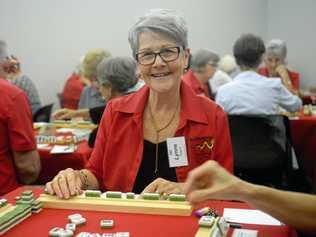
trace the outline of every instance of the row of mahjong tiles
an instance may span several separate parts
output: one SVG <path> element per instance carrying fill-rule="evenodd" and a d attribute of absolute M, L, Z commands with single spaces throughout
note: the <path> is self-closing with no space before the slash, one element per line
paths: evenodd
<path fill-rule="evenodd" d="M 60 200 L 56 195 L 51 195 L 46 192 L 40 195 L 39 199 L 43 204 L 45 208 L 64 209 L 83 210 L 98 211 L 113 212 L 132 213 L 147 214 L 170 215 L 189 216 L 192 212 L 192 207 L 186 200 L 185 195 L 179 194 L 171 194 L 168 196 L 161 196 L 157 193 L 145 193 L 140 195 L 129 192 L 130 193 L 125 193 L 113 191 L 108 191 L 104 193 L 97 190 L 86 190 L 83 194 L 74 196 L 67 200 Z"/>
<path fill-rule="evenodd" d="M 1 199 L 0 202 L 0 235 L 1 235 L 9 230 L 22 221 L 27 218 L 33 213 L 39 213 L 42 209 L 42 203 L 39 201 L 34 199 L 33 192 L 31 191 L 26 191 L 22 192 L 21 196 L 16 198 L 16 205 L 11 205 L 13 204 L 8 203 L 6 199 Z"/>

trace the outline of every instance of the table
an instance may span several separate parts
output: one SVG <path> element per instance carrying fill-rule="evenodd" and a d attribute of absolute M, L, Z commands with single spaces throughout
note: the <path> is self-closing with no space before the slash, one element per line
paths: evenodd
<path fill-rule="evenodd" d="M 178 216 L 171 216 L 149 215 L 140 214 L 116 213 L 85 211 L 48 209 L 44 209 L 43 211 L 37 214 L 32 214 L 32 216 L 25 220 L 3 235 L 3 237 L 7 237 L 12 236 L 16 237 L 33 236 L 48 236 L 48 231 L 54 227 L 64 227 L 67 222 L 68 215 L 76 213 L 82 214 L 87 220 L 86 225 L 77 228 L 76 234 L 77 233 L 85 231 L 96 233 L 125 232 L 130 232 L 131 237 L 146 237 L 150 236 L 161 237 L 169 236 L 176 237 L 193 237 L 198 229 L 198 218 L 192 215 L 188 217 Z M 295 231 L 286 226 L 269 226 L 247 225 L 243 225 L 244 228 L 253 229 L 257 229 L 259 232 L 258 236 L 261 237 L 265 236 L 274 237 L 297 236 Z M 245 203 L 221 201 L 213 201 L 208 203 L 221 214 L 222 214 L 224 207 L 236 208 L 252 208 Z M 100 228 L 99 223 L 101 219 L 114 219 L 115 225 L 113 229 L 107 231 Z M 20 194 L 23 190 L 30 189 L 30 187 L 21 187 L 5 195 L 9 202 L 14 203 L 13 198 Z M 34 194 L 39 195 L 42 191 L 42 189 L 32 187 Z M 227 236 L 231 236 L 232 230 L 230 230 Z"/>
<path fill-rule="evenodd" d="M 52 179 L 59 171 L 67 168 L 80 169 L 84 168 L 85 165 L 91 154 L 92 150 L 88 145 L 87 141 L 83 141 L 77 144 L 78 148 L 74 153 L 62 154 L 50 154 L 51 147 L 38 149 L 41 160 L 42 169 L 36 184 L 44 184 Z"/>
<path fill-rule="evenodd" d="M 316 116 L 299 116 L 299 118 L 290 120 L 291 131 L 293 146 L 296 152 L 297 158 L 301 161 L 304 170 L 307 176 L 311 178 L 313 183 L 314 188 L 316 188 Z"/>

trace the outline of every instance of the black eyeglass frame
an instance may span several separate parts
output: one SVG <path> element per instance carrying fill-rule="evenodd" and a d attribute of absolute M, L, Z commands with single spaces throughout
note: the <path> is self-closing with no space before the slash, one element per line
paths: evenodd
<path fill-rule="evenodd" d="M 185 47 L 175 46 L 171 46 L 173 47 L 169 47 L 161 49 L 159 52 L 152 52 L 150 53 L 154 55 L 154 57 L 151 63 L 145 63 L 145 64 L 140 62 L 139 57 L 140 54 L 145 53 L 145 52 L 136 53 L 135 58 L 138 63 L 145 66 L 152 65 L 155 63 L 157 56 L 158 54 L 160 58 L 166 63 L 172 62 L 178 59 L 181 51 L 181 48 L 185 49 L 183 48 Z M 177 57 L 171 60 L 167 60 L 162 56 L 161 55 L 162 51 L 167 49 L 177 49 Z"/>

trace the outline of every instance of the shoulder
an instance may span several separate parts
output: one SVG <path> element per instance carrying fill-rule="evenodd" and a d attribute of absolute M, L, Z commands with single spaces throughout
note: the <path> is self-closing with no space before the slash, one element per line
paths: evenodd
<path fill-rule="evenodd" d="M 21 89 L 14 85 L 13 85 L 7 81 L 3 79 L 0 79 L 0 92 L 1 96 L 4 96 L 12 99 L 20 95 L 23 95 L 24 93 Z"/>

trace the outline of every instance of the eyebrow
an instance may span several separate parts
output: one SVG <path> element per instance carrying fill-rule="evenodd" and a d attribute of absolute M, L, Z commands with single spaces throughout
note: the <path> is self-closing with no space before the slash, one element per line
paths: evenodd
<path fill-rule="evenodd" d="M 166 48 L 175 47 L 179 47 L 176 45 L 166 44 L 168 45 L 162 45 L 159 50 Z M 157 51 L 152 49 L 152 48 L 145 48 L 141 49 L 137 52 L 139 53 L 149 51 L 153 52 L 151 51 Z"/>

